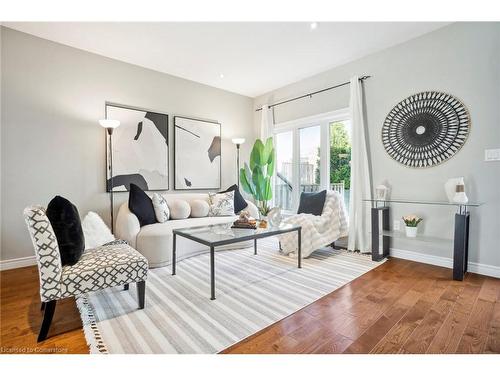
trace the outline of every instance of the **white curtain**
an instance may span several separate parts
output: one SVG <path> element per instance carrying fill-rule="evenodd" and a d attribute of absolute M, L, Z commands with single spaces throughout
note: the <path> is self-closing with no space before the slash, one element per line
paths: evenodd
<path fill-rule="evenodd" d="M 368 160 L 367 144 L 363 111 L 363 99 L 362 84 L 358 76 L 353 76 L 350 81 L 350 101 L 349 108 L 351 120 L 352 132 L 351 170 L 350 187 L 349 220 L 348 250 L 359 250 L 362 252 L 367 252 L 371 251 L 371 247 L 368 230 L 369 226 L 369 208 L 371 205 L 361 201 L 364 199 L 371 199 L 371 179 Z"/>
<path fill-rule="evenodd" d="M 269 106 L 270 105 L 266 104 L 261 107 L 261 113 L 262 117 L 261 118 L 261 126 L 260 137 L 264 144 L 267 138 L 272 136 L 273 134 L 273 128 L 274 124 L 273 113 L 272 109 L 269 109 Z"/>

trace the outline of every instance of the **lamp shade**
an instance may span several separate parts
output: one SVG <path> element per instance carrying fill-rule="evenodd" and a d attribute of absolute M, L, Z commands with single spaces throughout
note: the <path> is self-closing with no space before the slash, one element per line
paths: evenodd
<path fill-rule="evenodd" d="M 233 144 L 240 145 L 244 143 L 245 142 L 245 138 L 233 138 L 232 141 Z"/>
<path fill-rule="evenodd" d="M 116 128 L 120 125 L 120 121 L 116 120 L 106 119 L 101 119 L 103 120 L 99 120 L 99 124 L 104 128 L 109 129 L 107 128 L 112 128 L 112 129 Z"/>

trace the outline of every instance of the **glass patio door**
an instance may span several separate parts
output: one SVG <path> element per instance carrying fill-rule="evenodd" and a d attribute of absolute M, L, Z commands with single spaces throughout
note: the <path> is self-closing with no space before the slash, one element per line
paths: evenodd
<path fill-rule="evenodd" d="M 274 204 L 286 211 L 291 211 L 293 208 L 293 204 L 294 200 L 292 196 L 293 192 L 293 142 L 293 134 L 292 130 L 287 132 L 279 133 L 275 135 L 276 161 L 276 170 L 274 196 Z"/>
<path fill-rule="evenodd" d="M 337 121 L 329 123 L 329 137 L 330 141 L 329 154 L 329 161 L 330 189 L 339 192 L 343 198 L 347 209 L 349 209 L 350 176 L 351 172 L 351 130 L 350 121 L 346 120 L 342 121 Z"/>
<path fill-rule="evenodd" d="M 276 172 L 274 186 L 274 205 L 282 208 L 285 212 L 296 213 L 302 192 L 316 192 L 326 189 L 331 189 L 339 192 L 344 199 L 347 209 L 349 202 L 351 147 L 350 134 L 350 123 L 346 109 L 292 121 L 287 123 L 277 124 L 275 128 Z"/>
<path fill-rule="evenodd" d="M 321 129 L 319 125 L 299 129 L 299 155 L 300 192 L 316 192 L 320 190 L 321 175 L 320 170 L 321 157 L 320 153 L 321 149 Z"/>

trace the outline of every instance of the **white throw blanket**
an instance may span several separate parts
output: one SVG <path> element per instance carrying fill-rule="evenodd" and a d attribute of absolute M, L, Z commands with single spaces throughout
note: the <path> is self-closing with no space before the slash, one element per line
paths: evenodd
<path fill-rule="evenodd" d="M 299 214 L 286 218 L 283 222 L 302 226 L 302 240 L 301 248 L 302 258 L 307 257 L 316 250 L 331 244 L 339 238 L 346 236 L 348 233 L 348 217 L 343 199 L 338 192 L 332 191 L 327 191 L 323 212 L 321 216 L 317 216 L 310 214 Z M 279 236 L 281 244 L 281 253 L 293 256 L 297 256 L 297 232 L 291 232 Z"/>

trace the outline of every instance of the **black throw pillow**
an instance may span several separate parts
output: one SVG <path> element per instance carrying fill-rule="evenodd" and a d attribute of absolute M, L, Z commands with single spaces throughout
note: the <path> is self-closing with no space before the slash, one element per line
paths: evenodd
<path fill-rule="evenodd" d="M 130 185 L 129 200 L 128 204 L 130 211 L 136 215 L 139 221 L 141 227 L 147 225 L 157 223 L 153 204 L 151 199 L 140 187 L 136 185 L 131 183 Z"/>
<path fill-rule="evenodd" d="M 232 191 L 234 191 L 234 210 L 235 214 L 239 213 L 241 210 L 245 209 L 248 205 L 248 204 L 240 192 L 238 187 L 236 183 L 224 191 L 223 191 L 219 193 L 224 193 Z"/>
<path fill-rule="evenodd" d="M 326 197 L 326 190 L 316 193 L 310 193 L 302 192 L 300 197 L 300 201 L 298 210 L 297 214 L 303 213 L 312 214 L 318 216 L 322 214 L 325 201 Z"/>
<path fill-rule="evenodd" d="M 85 248 L 85 243 L 84 236 L 78 211 L 75 205 L 66 199 L 60 196 L 55 196 L 49 203 L 47 207 L 46 214 L 54 231 L 57 241 L 60 253 L 62 265 L 73 265 L 78 262 Z"/>

